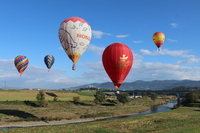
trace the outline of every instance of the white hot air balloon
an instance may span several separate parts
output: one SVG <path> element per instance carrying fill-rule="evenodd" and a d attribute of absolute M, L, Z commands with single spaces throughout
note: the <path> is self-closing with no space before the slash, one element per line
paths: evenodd
<path fill-rule="evenodd" d="M 89 44 L 91 39 L 92 31 L 90 26 L 84 19 L 77 17 L 70 17 L 62 22 L 60 25 L 58 33 L 59 35 L 60 42 L 64 50 L 73 63 L 73 65 L 72 69 L 74 70 L 76 69 L 75 65 L 81 56 L 87 48 Z"/>

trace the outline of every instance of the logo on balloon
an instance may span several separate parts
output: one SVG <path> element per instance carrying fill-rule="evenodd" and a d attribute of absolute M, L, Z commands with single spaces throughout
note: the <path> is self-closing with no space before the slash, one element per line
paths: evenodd
<path fill-rule="evenodd" d="M 86 39 L 89 41 L 90 41 L 90 37 L 86 35 L 81 34 L 77 34 L 76 38 L 77 37 L 81 38 Z"/>
<path fill-rule="evenodd" d="M 125 61 L 128 59 L 128 55 L 127 57 L 124 53 L 121 58 L 120 56 L 119 59 L 121 60 L 116 63 L 116 68 L 120 69 L 118 70 L 121 71 L 125 71 L 127 68 L 131 63 L 130 61 Z"/>

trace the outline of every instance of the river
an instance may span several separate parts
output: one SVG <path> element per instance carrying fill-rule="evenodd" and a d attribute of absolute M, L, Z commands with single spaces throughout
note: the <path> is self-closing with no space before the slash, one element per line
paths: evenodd
<path fill-rule="evenodd" d="M 144 112 L 137 114 L 125 116 L 120 117 L 116 117 L 112 118 L 104 119 L 105 120 L 117 119 L 130 117 L 134 117 L 144 115 L 156 113 L 166 111 L 171 110 L 174 106 L 175 105 L 177 104 L 177 100 L 173 100 L 175 101 L 171 101 L 171 102 L 164 105 L 159 106 L 155 106 L 151 107 L 152 108 Z"/>

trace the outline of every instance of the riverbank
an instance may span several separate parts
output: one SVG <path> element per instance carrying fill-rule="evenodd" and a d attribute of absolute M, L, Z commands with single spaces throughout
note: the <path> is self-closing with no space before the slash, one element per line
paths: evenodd
<path fill-rule="evenodd" d="M 173 100 L 173 96 L 167 96 L 165 97 L 160 97 L 153 103 L 151 99 L 147 97 L 135 99 L 131 99 L 129 103 L 125 104 L 124 106 L 115 99 L 110 99 L 107 101 L 99 105 L 100 104 L 95 104 L 94 101 L 83 101 L 78 104 L 74 104 L 73 102 L 67 101 L 61 101 L 55 102 L 49 101 L 47 107 L 35 107 L 35 105 L 34 101 L 0 101 L 0 126 L 3 125 L 8 125 L 22 122 L 26 121 L 30 122 L 31 121 L 38 121 L 36 122 L 45 121 L 54 121 L 65 120 L 70 122 L 74 120 L 91 119 L 95 120 L 96 119 L 103 117 L 115 117 L 122 116 L 125 114 L 129 114 L 140 113 L 145 111 L 149 109 L 153 104 L 156 105 L 162 105 L 167 103 Z"/>
<path fill-rule="evenodd" d="M 30 127 L 45 126 L 60 125 L 71 124 L 75 124 L 89 122 L 98 121 L 107 120 L 118 119 L 128 117 L 135 117 L 135 116 L 151 114 L 159 112 L 167 111 L 172 109 L 173 107 L 177 102 L 176 100 L 172 101 L 171 102 L 164 105 L 153 107 L 152 108 L 146 111 L 141 113 L 127 114 L 122 116 L 112 117 L 100 117 L 94 118 L 82 119 L 68 120 L 52 121 L 46 121 L 30 122 L 24 122 L 26 121 L 21 122 L 9 123 L 1 125 L 0 126 L 1 129 L 18 128 L 21 127 Z"/>
<path fill-rule="evenodd" d="M 142 133 L 140 132 L 149 133 L 175 133 L 179 132 L 184 133 L 196 133 L 200 132 L 200 126 L 199 128 L 200 118 L 200 112 L 199 107 L 180 107 L 180 108 L 172 110 L 153 114 L 135 117 L 130 117 L 121 119 L 117 119 L 106 121 L 98 121 L 86 123 L 74 124 L 70 124 L 51 126 L 40 126 L 36 127 L 18 128 L 0 130 L 0 133 L 34 133 L 62 133 L 66 132 L 70 133 L 73 132 L 86 133 L 84 132 L 91 133 L 103 132 L 116 133 L 120 133 L 124 132 L 129 133 L 135 132 L 133 133 Z"/>
<path fill-rule="evenodd" d="M 99 117 L 98 118 L 94 118 L 80 119 L 67 120 L 53 121 L 30 121 L 16 122 L 4 123 L 0 125 L 0 129 L 18 128 L 29 127 L 47 126 L 59 125 L 72 124 L 84 123 L 87 122 L 100 121 L 108 119 L 113 119 L 113 117 Z M 126 117 L 138 114 L 140 113 L 134 113 L 132 114 L 126 114 L 122 116 L 117 116 L 120 117 Z M 118 118 L 116 117 L 114 117 L 114 118 Z"/>

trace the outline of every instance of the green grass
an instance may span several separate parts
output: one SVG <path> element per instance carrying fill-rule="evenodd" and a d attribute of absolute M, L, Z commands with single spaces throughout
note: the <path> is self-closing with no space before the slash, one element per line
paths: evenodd
<path fill-rule="evenodd" d="M 106 102 L 101 105 L 96 105 L 94 102 L 94 98 L 92 95 L 96 92 L 92 91 L 79 92 L 55 91 L 46 91 L 49 93 L 45 93 L 45 98 L 48 102 L 48 107 L 39 107 L 33 106 L 38 103 L 36 101 L 36 96 L 38 93 L 38 91 L 27 91 L 22 90 L 18 91 L 0 91 L 0 120 L 1 118 L 0 125 L 7 123 L 15 121 L 47 119 L 49 120 L 58 119 L 70 119 L 91 118 L 95 118 L 105 116 L 110 117 L 121 116 L 125 114 L 131 114 L 136 113 L 143 112 L 149 109 L 153 104 L 152 100 L 150 98 L 146 98 L 132 99 L 129 103 L 124 105 L 124 106 L 115 99 L 110 99 L 111 102 Z M 85 123 L 74 125 L 51 126 L 49 127 L 38 127 L 33 129 L 29 128 L 13 129 L 8 129 L 9 131 L 14 132 L 68 132 L 66 131 L 73 132 L 103 132 L 122 132 L 132 132 L 133 127 L 138 126 L 134 131 L 141 131 L 139 125 L 147 121 L 142 122 L 138 121 L 126 119 L 125 121 L 112 121 L 114 120 L 103 122 L 95 122 Z M 164 104 L 174 98 L 171 96 L 167 96 L 166 98 L 160 97 L 156 100 L 155 104 L 157 105 Z M 73 104 L 73 96 L 79 96 L 81 100 L 79 104 Z M 172 121 L 172 117 L 168 120 L 161 120 L 156 118 L 154 121 L 150 121 L 158 124 L 161 121 L 167 122 L 168 121 Z M 53 96 L 57 96 L 60 101 L 56 102 L 53 102 Z M 15 119 L 12 121 L 13 115 Z M 2 130 L 6 132 L 8 130 Z M 50 130 L 45 130 L 49 128 Z"/>
<path fill-rule="evenodd" d="M 50 92 L 57 95 L 59 100 L 60 100 L 63 95 L 67 97 L 67 94 L 71 99 L 68 101 L 57 101 L 59 102 L 48 101 L 48 106 L 46 107 L 40 107 L 34 106 L 38 104 L 36 103 L 38 102 L 29 100 L 22 99 L 26 101 L 22 101 L 18 100 L 12 101 L 0 101 L 0 105 L 1 111 L 0 113 L 4 112 L 2 113 L 9 115 L 20 113 L 23 114 L 19 116 L 18 115 L 14 115 L 20 118 L 24 114 L 26 117 L 26 115 L 39 118 L 44 117 L 50 117 L 54 118 L 61 117 L 64 119 L 78 119 L 81 117 L 88 117 L 92 118 L 96 117 L 105 116 L 106 113 L 108 117 L 124 115 L 124 114 L 137 113 L 142 112 L 147 110 L 152 106 L 152 102 L 150 98 L 138 99 L 134 99 L 129 103 L 124 106 L 121 105 L 123 104 L 118 103 L 116 99 L 111 99 L 115 101 L 115 104 L 107 102 L 106 102 L 102 105 L 96 105 L 94 102 L 94 97 L 90 100 L 88 100 L 92 97 L 86 96 L 83 96 L 79 95 L 81 100 L 79 104 L 74 104 L 72 100 L 74 96 L 79 94 L 75 93 L 69 93 L 61 94 L 63 93 Z M 22 91 L 20 95 L 17 91 L 15 95 L 19 95 L 24 96 L 24 95 L 33 91 L 26 92 Z M 156 104 L 159 104 L 163 102 L 163 98 L 158 98 L 160 99 L 156 100 Z M 34 97 L 37 93 L 33 92 L 35 95 L 31 94 L 30 99 Z M 14 96 L 13 95 L 13 99 L 18 97 Z M 83 97 L 85 97 L 86 100 L 83 100 Z M 7 113 L 7 112 L 11 112 L 12 113 Z"/>
<path fill-rule="evenodd" d="M 0 101 L 16 101 L 14 100 L 23 101 L 27 100 L 32 101 L 36 101 L 36 95 L 40 92 L 38 91 L 21 90 L 0 90 Z M 49 93 L 56 95 L 58 98 L 58 100 L 65 101 L 73 101 L 73 97 L 76 96 L 80 96 L 81 100 L 93 100 L 94 98 L 92 94 L 94 93 L 90 92 L 78 92 L 62 91 L 45 91 L 45 99 L 48 101 L 52 101 L 54 97 L 50 95 L 46 94 L 46 92 Z"/>
<path fill-rule="evenodd" d="M 87 132 L 88 133 L 148 133 L 199 133 L 200 131 L 200 108 L 196 107 L 181 107 L 177 109 L 159 113 L 141 116 L 136 117 L 113 120 L 95 122 L 91 122 L 78 124 L 73 124 L 54 126 L 32 127 L 26 128 L 10 129 L 4 130 L 0 130 L 0 132 L 11 133 L 25 132 L 38 133 L 63 133 L 61 132 L 69 133 L 76 132 L 83 133 Z"/>

